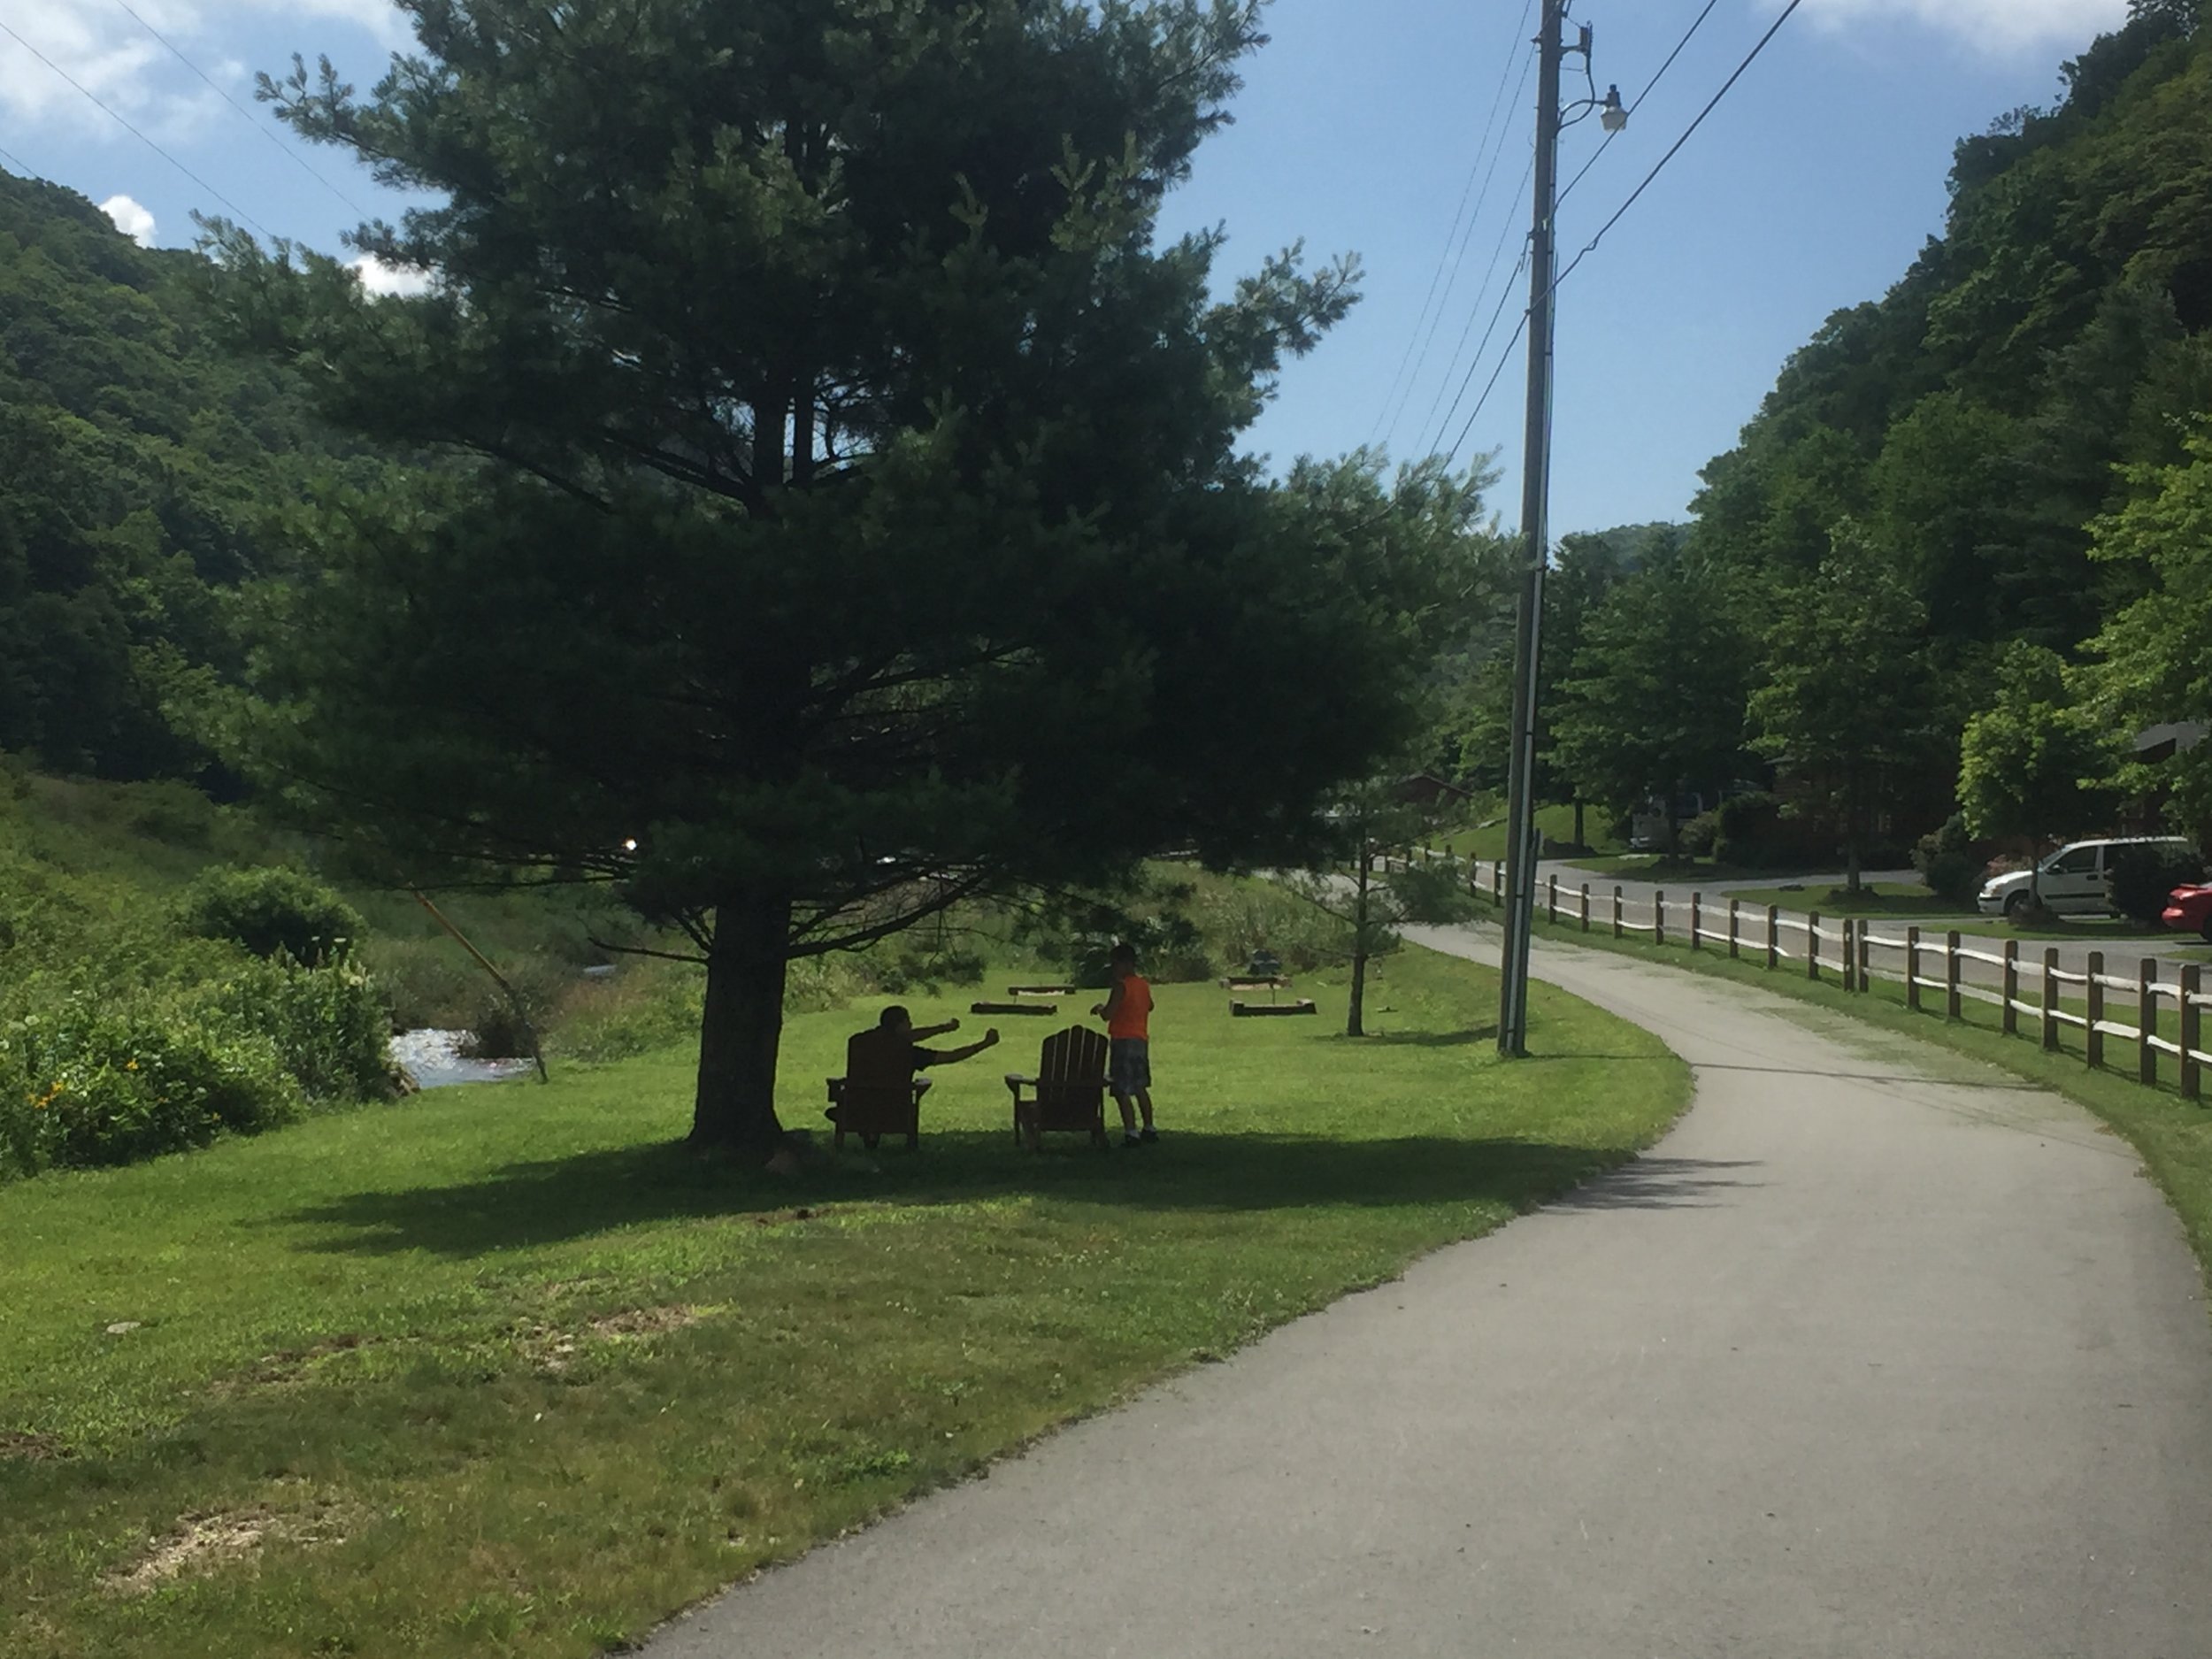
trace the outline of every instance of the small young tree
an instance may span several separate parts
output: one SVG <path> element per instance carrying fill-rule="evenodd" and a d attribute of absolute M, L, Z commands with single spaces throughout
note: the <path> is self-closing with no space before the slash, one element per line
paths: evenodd
<path fill-rule="evenodd" d="M 2025 641 L 2013 641 L 1997 660 L 1993 701 L 1967 721 L 1962 741 L 1958 796 L 1966 827 L 1979 837 L 2019 837 L 2040 843 L 2085 833 L 2110 822 L 2121 802 L 2114 780 L 2117 757 L 2108 736 L 2075 695 L 2066 664 L 2055 651 Z"/>
<path fill-rule="evenodd" d="M 1435 810 L 1409 797 L 1401 777 L 1375 780 L 1340 793 L 1330 812 L 1332 864 L 1287 878 L 1292 890 L 1341 925 L 1340 950 L 1350 969 L 1346 1035 L 1363 1036 L 1367 976 L 1371 962 L 1399 949 L 1402 926 L 1410 924 L 1440 925 L 1465 919 L 1473 912 L 1473 904 L 1453 863 L 1431 865 L 1417 857 L 1394 865 L 1393 858 L 1407 854 L 1435 826 Z"/>

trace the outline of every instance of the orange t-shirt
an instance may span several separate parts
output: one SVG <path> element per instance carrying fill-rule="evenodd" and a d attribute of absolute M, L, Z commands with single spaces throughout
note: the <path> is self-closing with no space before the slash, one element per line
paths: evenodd
<path fill-rule="evenodd" d="M 1148 1015 L 1154 1003 L 1148 983 L 1139 975 L 1132 973 L 1119 980 L 1121 998 L 1109 1021 L 1108 1033 L 1110 1039 L 1132 1039 L 1145 1040 L 1148 1038 Z"/>

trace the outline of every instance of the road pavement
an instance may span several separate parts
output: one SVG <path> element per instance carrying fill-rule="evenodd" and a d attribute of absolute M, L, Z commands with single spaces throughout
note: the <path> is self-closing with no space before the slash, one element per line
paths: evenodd
<path fill-rule="evenodd" d="M 2067 1102 L 1938 1051 L 1767 995 L 1619 957 L 1539 945 L 1538 974 L 1660 1033 L 1696 1068 L 1696 1106 L 1652 1153 L 1565 1201 L 1171 1382 L 875 1527 L 740 1588 L 660 1633 L 656 1659 L 891 1659 L 1047 1654 L 1071 1658 L 1512 1655 L 1521 1659 L 2200 1659 L 2212 1648 L 2212 1325 L 2183 1234 L 2130 1150 Z M 1428 941 L 1477 956 L 1493 947 L 1473 930 L 1445 930 Z"/>

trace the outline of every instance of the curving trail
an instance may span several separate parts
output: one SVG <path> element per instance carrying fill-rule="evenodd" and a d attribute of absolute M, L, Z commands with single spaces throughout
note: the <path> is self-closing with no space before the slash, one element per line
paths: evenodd
<path fill-rule="evenodd" d="M 1346 1301 L 891 1520 L 731 1594 L 664 1631 L 646 1650 L 662 1659 L 921 1659 L 929 1655 L 1520 1655 L 1529 1659 L 2201 1659 L 2212 1651 L 2212 1325 L 2183 1234 L 2128 1148 L 2068 1102 L 1901 1038 L 1811 1025 L 1798 1005 L 1625 959 L 1539 946 L 1538 974 L 1660 1033 L 1697 1069 L 1696 1108 L 1652 1153 L 1553 1208 L 1419 1263 L 1402 1281 Z M 1479 957 L 1481 934 L 1443 929 L 1424 941 Z"/>

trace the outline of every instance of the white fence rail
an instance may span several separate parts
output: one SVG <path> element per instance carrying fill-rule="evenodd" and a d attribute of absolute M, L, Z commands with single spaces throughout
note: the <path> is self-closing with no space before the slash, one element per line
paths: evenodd
<path fill-rule="evenodd" d="M 1831 977 L 1847 991 L 1866 992 L 1876 980 L 1902 986 L 1907 1007 L 1959 1020 L 1968 1001 L 1994 1007 L 2008 1036 L 2032 1030 L 2046 1050 L 2060 1051 L 2062 1030 L 2079 1031 L 2088 1066 L 2105 1070 L 2108 1041 L 2133 1045 L 2137 1081 L 2154 1087 L 2170 1075 L 2185 1100 L 2201 1102 L 2212 1057 L 2206 1046 L 2208 996 L 2203 967 L 2142 957 L 2132 974 L 2109 972 L 2105 952 L 2089 951 L 2084 972 L 2062 970 L 2058 949 L 2047 946 L 2038 960 L 2024 960 L 2020 941 L 1991 941 L 1954 930 L 1929 936 L 1916 926 L 1888 934 L 1857 918 L 1829 919 L 1693 893 L 1672 897 L 1655 887 L 1650 900 L 1626 897 L 1621 886 L 1596 894 L 1588 883 L 1567 887 L 1550 876 L 1538 888 L 1538 910 L 1551 925 L 1665 945 L 1673 938 L 1694 952 L 1710 949 L 1817 980 Z M 1477 895 L 1503 906 L 1505 873 L 1502 863 L 1469 861 L 1469 885 Z M 1432 851 L 1409 856 L 1433 860 Z"/>

